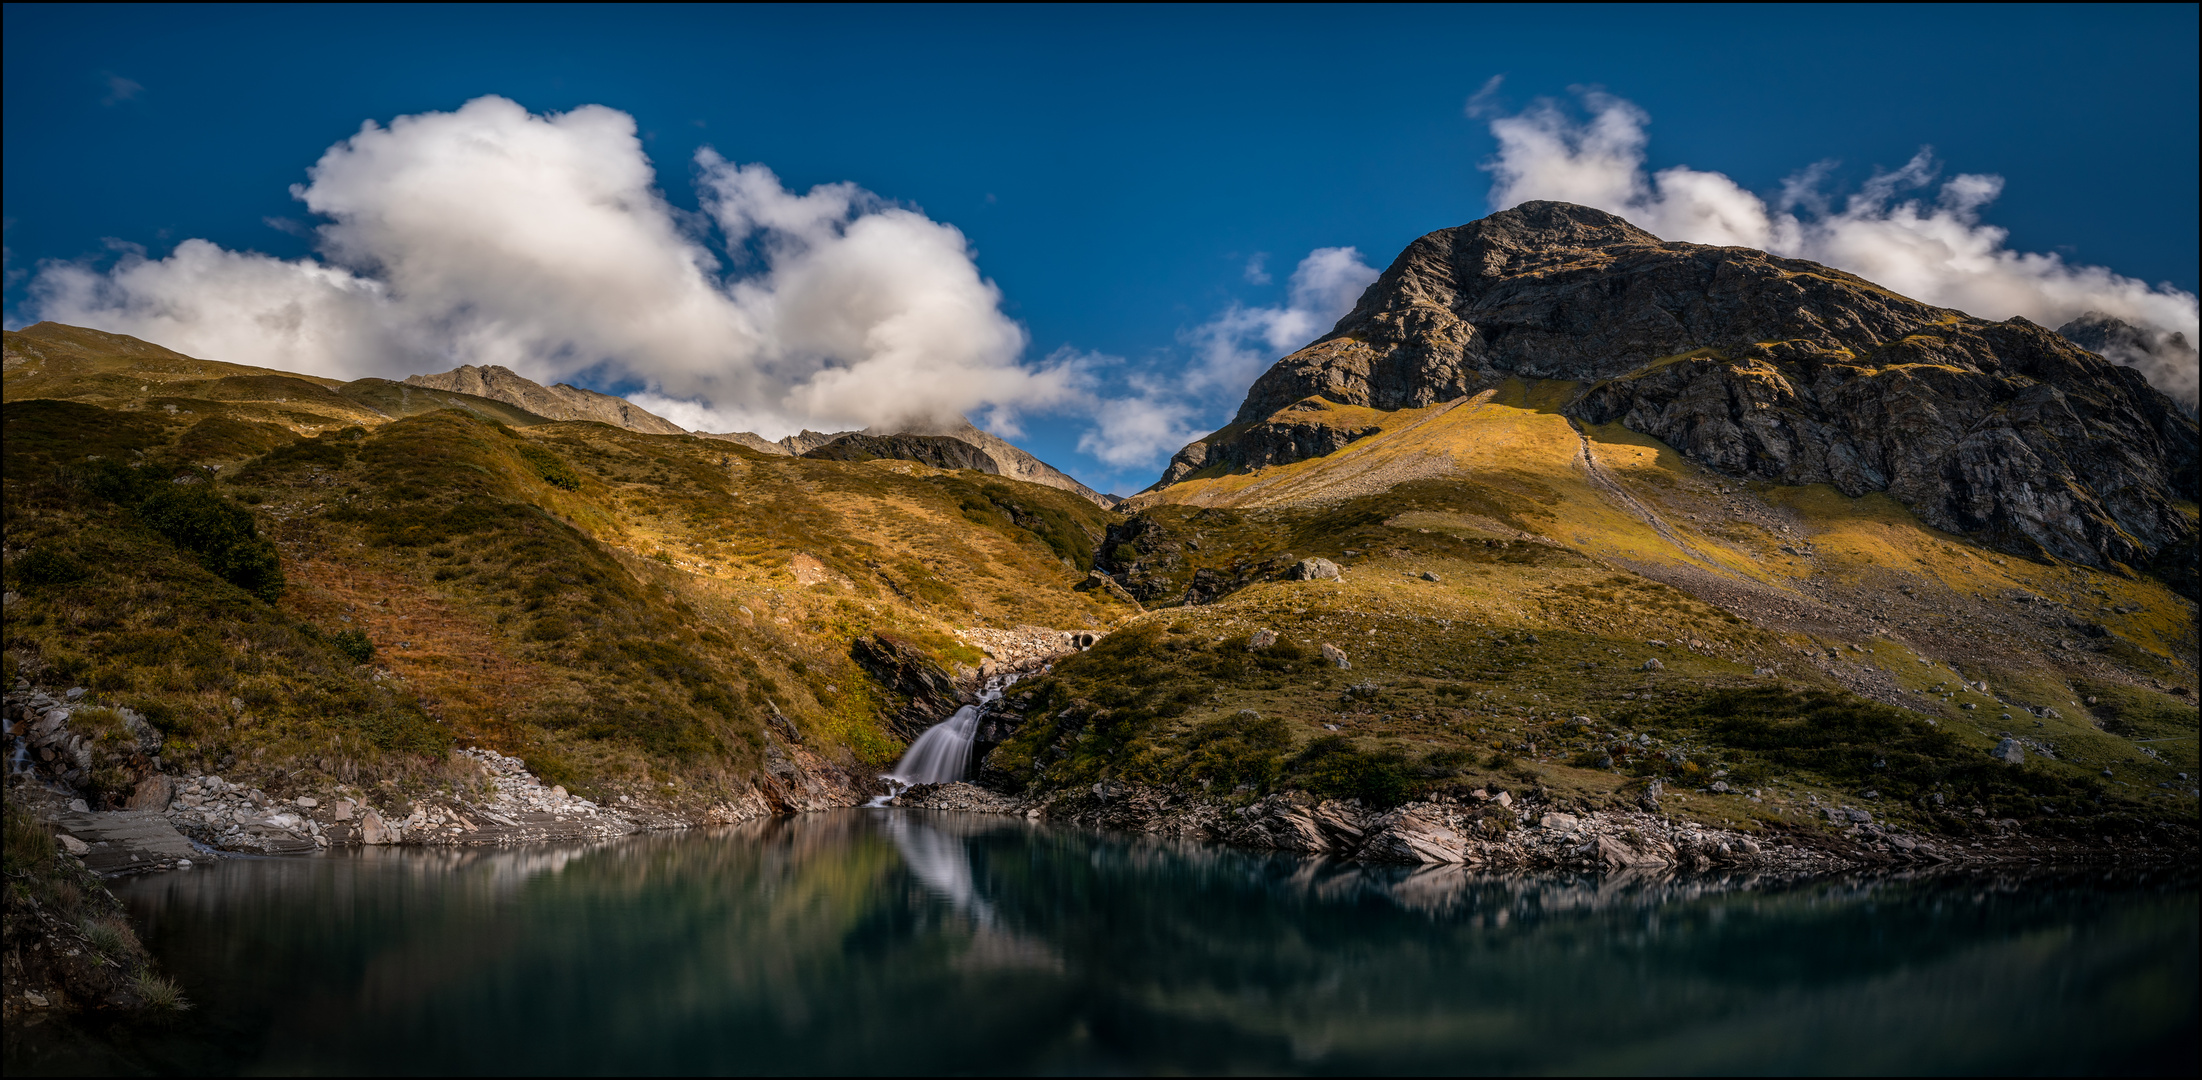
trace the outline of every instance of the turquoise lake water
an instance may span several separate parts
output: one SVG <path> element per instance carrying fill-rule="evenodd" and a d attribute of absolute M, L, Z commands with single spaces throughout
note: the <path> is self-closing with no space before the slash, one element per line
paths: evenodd
<path fill-rule="evenodd" d="M 1371 866 L 1043 826 L 1002 818 L 892 810 L 853 811 L 591 845 L 462 850 L 378 850 L 311 858 L 242 860 L 117 884 L 152 948 L 198 1006 L 175 1024 L 44 1024 L 9 1043 L 8 1072 L 254 1073 L 1999 1073 L 2192 1072 L 2197 1064 L 2198 897 L 2194 872 L 1821 877 L 1493 875 Z"/>

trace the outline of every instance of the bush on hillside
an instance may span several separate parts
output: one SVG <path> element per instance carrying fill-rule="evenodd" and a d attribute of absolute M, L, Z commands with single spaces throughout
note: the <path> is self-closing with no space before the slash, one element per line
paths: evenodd
<path fill-rule="evenodd" d="M 1287 773 L 1293 784 L 1319 796 L 1357 799 L 1373 807 L 1392 807 L 1408 801 L 1416 788 L 1416 777 L 1411 773 L 1404 752 L 1394 749 L 1362 750 L 1341 734 L 1312 739 L 1292 760 Z"/>
<path fill-rule="evenodd" d="M 332 645 L 342 654 L 355 663 L 368 663 L 374 658 L 375 649 L 363 631 L 357 628 L 351 628 L 339 632 L 330 638 Z"/>
<path fill-rule="evenodd" d="M 104 459 L 91 462 L 85 484 L 93 493 L 133 510 L 141 521 L 179 547 L 193 553 L 209 571 L 265 601 L 274 602 L 286 587 L 275 545 L 258 535 L 254 513 L 215 492 L 212 481 L 194 471 L 178 476 L 175 467 L 153 464 L 130 466 Z"/>
<path fill-rule="evenodd" d="M 1218 793 L 1231 792 L 1242 786 L 1265 792 L 1273 786 L 1282 770 L 1282 754 L 1292 743 L 1289 727 L 1280 718 L 1263 716 L 1249 709 L 1233 715 L 1215 718 L 1196 725 L 1184 738 L 1184 780 L 1207 783 Z"/>
<path fill-rule="evenodd" d="M 51 544 L 39 544 L 19 560 L 15 568 L 19 580 L 26 585 L 53 585 L 70 584 L 85 580 L 89 575 L 88 568 L 70 554 Z"/>
<path fill-rule="evenodd" d="M 551 451 L 533 445 L 521 444 L 517 449 L 520 455 L 541 479 L 555 487 L 565 490 L 577 490 L 581 485 L 581 479 L 566 462 Z"/>
<path fill-rule="evenodd" d="M 138 514 L 152 528 L 186 550 L 192 551 L 210 571 L 261 599 L 273 603 L 286 587 L 275 545 L 258 535 L 254 514 L 215 493 L 208 485 L 181 486 L 171 486 L 155 492 L 138 506 Z"/>

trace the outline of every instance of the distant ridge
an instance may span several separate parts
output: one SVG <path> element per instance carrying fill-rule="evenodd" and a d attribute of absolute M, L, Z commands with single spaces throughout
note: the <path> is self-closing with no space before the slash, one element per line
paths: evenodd
<path fill-rule="evenodd" d="M 1101 494 L 1001 438 L 960 419 L 950 424 L 916 424 L 896 430 L 877 429 L 823 433 L 807 429 L 775 441 L 748 432 L 698 433 L 704 437 L 734 442 L 764 453 L 807 456 L 838 443 L 848 443 L 850 452 L 872 457 L 902 457 L 934 464 L 932 452 L 907 454 L 891 452 L 898 445 L 916 446 L 920 443 L 898 444 L 886 437 L 903 435 L 943 437 L 972 446 L 994 467 L 979 470 L 1068 491 L 1107 509 L 1122 501 L 1119 497 Z"/>
<path fill-rule="evenodd" d="M 808 430 L 773 441 L 749 432 L 692 432 L 619 398 L 563 384 L 546 387 L 499 365 L 464 365 L 444 373 L 408 376 L 407 385 L 467 394 L 510 404 L 551 420 L 602 422 L 641 433 L 693 435 L 736 443 L 764 454 L 801 456 L 851 436 L 939 435 L 971 446 L 990 462 L 998 475 L 1068 491 L 1107 509 L 1120 501 L 1099 493 L 1006 441 L 960 418 L 953 423 L 913 425 L 899 429 L 822 433 Z M 900 445 L 890 441 L 858 449 L 868 457 L 900 457 L 880 450 Z M 931 464 L 938 455 L 930 452 L 911 458 Z"/>
<path fill-rule="evenodd" d="M 620 398 L 563 384 L 546 387 L 501 366 L 463 366 L 438 374 L 409 376 L 403 381 L 409 385 L 468 394 L 505 402 L 552 420 L 602 422 L 642 433 L 686 435 L 688 430 Z"/>

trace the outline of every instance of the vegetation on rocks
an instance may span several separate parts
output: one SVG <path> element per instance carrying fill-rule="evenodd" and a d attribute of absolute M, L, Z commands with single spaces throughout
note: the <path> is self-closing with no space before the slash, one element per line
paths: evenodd
<path fill-rule="evenodd" d="M 12 798 L 4 809 L 4 898 L 0 898 L 0 915 L 10 947 L 0 959 L 0 1004 L 11 1023 L 22 1008 L 93 1008 L 176 1011 L 191 1007 L 179 986 L 158 972 L 117 898 L 80 861 L 62 850 L 52 830 Z"/>

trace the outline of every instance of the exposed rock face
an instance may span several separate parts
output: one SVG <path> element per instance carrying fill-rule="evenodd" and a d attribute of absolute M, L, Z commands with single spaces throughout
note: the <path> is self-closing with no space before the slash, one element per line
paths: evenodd
<path fill-rule="evenodd" d="M 860 461 L 882 458 L 909 460 L 947 470 L 970 469 L 989 474 L 999 474 L 999 467 L 992 458 L 976 447 L 952 437 L 902 434 L 878 435 L 854 433 L 843 435 L 824 445 L 802 452 L 801 457 L 846 461 Z"/>
<path fill-rule="evenodd" d="M 1005 477 L 1049 486 L 1074 493 L 1100 506 L 1111 507 L 1121 500 L 1095 491 L 1010 443 L 963 420 L 947 425 L 923 425 L 909 429 L 910 434 L 946 436 L 976 447 L 993 461 L 999 474 Z"/>
<path fill-rule="evenodd" d="M 915 425 L 900 431 L 850 431 L 824 433 L 807 430 L 773 441 L 745 432 L 716 434 L 700 433 L 704 437 L 736 442 L 760 452 L 781 455 L 811 456 L 814 452 L 851 437 L 874 439 L 905 436 L 947 438 L 974 448 L 992 466 L 968 465 L 939 466 L 950 468 L 977 468 L 981 471 L 1069 491 L 1102 507 L 1112 507 L 1122 499 L 1096 492 L 1016 446 L 959 418 L 953 423 Z M 908 455 L 865 447 L 872 457 L 904 458 Z M 925 457 L 911 457 L 929 464 L 935 463 Z M 891 448 L 897 444 L 885 443 L 879 445 Z"/>
<path fill-rule="evenodd" d="M 1316 412 L 1316 404 L 1303 400 L 1289 404 L 1273 416 L 1226 435 L 1211 436 L 1209 440 L 1189 444 L 1174 456 L 1158 486 L 1166 486 L 1195 472 L 1221 464 L 1236 472 L 1328 455 L 1380 429 L 1375 426 L 1325 423 L 1301 414 Z"/>
<path fill-rule="evenodd" d="M 1327 559 L 1316 557 L 1302 560 L 1295 564 L 1289 574 L 1289 579 L 1297 581 L 1310 581 L 1343 580 L 1342 571 L 1337 564 Z"/>
<path fill-rule="evenodd" d="M 1328 336 L 1279 361 L 1253 385 L 1232 426 L 1180 452 L 1166 483 L 1217 460 L 1281 463 L 1300 451 L 1287 436 L 1297 404 L 1313 397 L 1389 411 L 1466 397 L 1512 376 L 1587 384 L 1566 411 L 1583 422 L 1621 422 L 1719 471 L 1793 484 L 1829 483 L 1851 496 L 1886 490 L 1933 525 L 2024 554 L 2041 550 L 2085 564 L 2146 563 L 2159 551 L 2191 541 L 2195 526 L 2174 505 L 2197 487 L 2198 432 L 2194 419 L 2142 377 L 2021 318 L 1994 323 L 1912 301 L 1837 269 L 1748 249 L 1664 242 L 1609 213 L 1562 203 L 1532 202 L 1411 243 Z"/>
<path fill-rule="evenodd" d="M 621 399 L 563 384 L 545 387 L 498 365 L 480 366 L 465 365 L 441 374 L 408 376 L 406 384 L 474 395 L 515 405 L 549 419 L 567 421 L 596 421 L 635 431 L 656 434 L 688 434 L 684 428 Z"/>
<path fill-rule="evenodd" d="M 2197 368 L 2202 356 L 2181 332 L 2156 333 L 2100 312 L 2089 311 L 2057 328 L 2057 334 L 2115 363 L 2163 375 L 2158 381 L 2190 417 L 2197 414 Z"/>
<path fill-rule="evenodd" d="M 874 635 L 855 639 L 851 645 L 851 657 L 890 692 L 902 696 L 907 702 L 891 721 L 897 734 L 911 740 L 973 700 L 948 673 L 907 643 L 887 635 Z"/>

